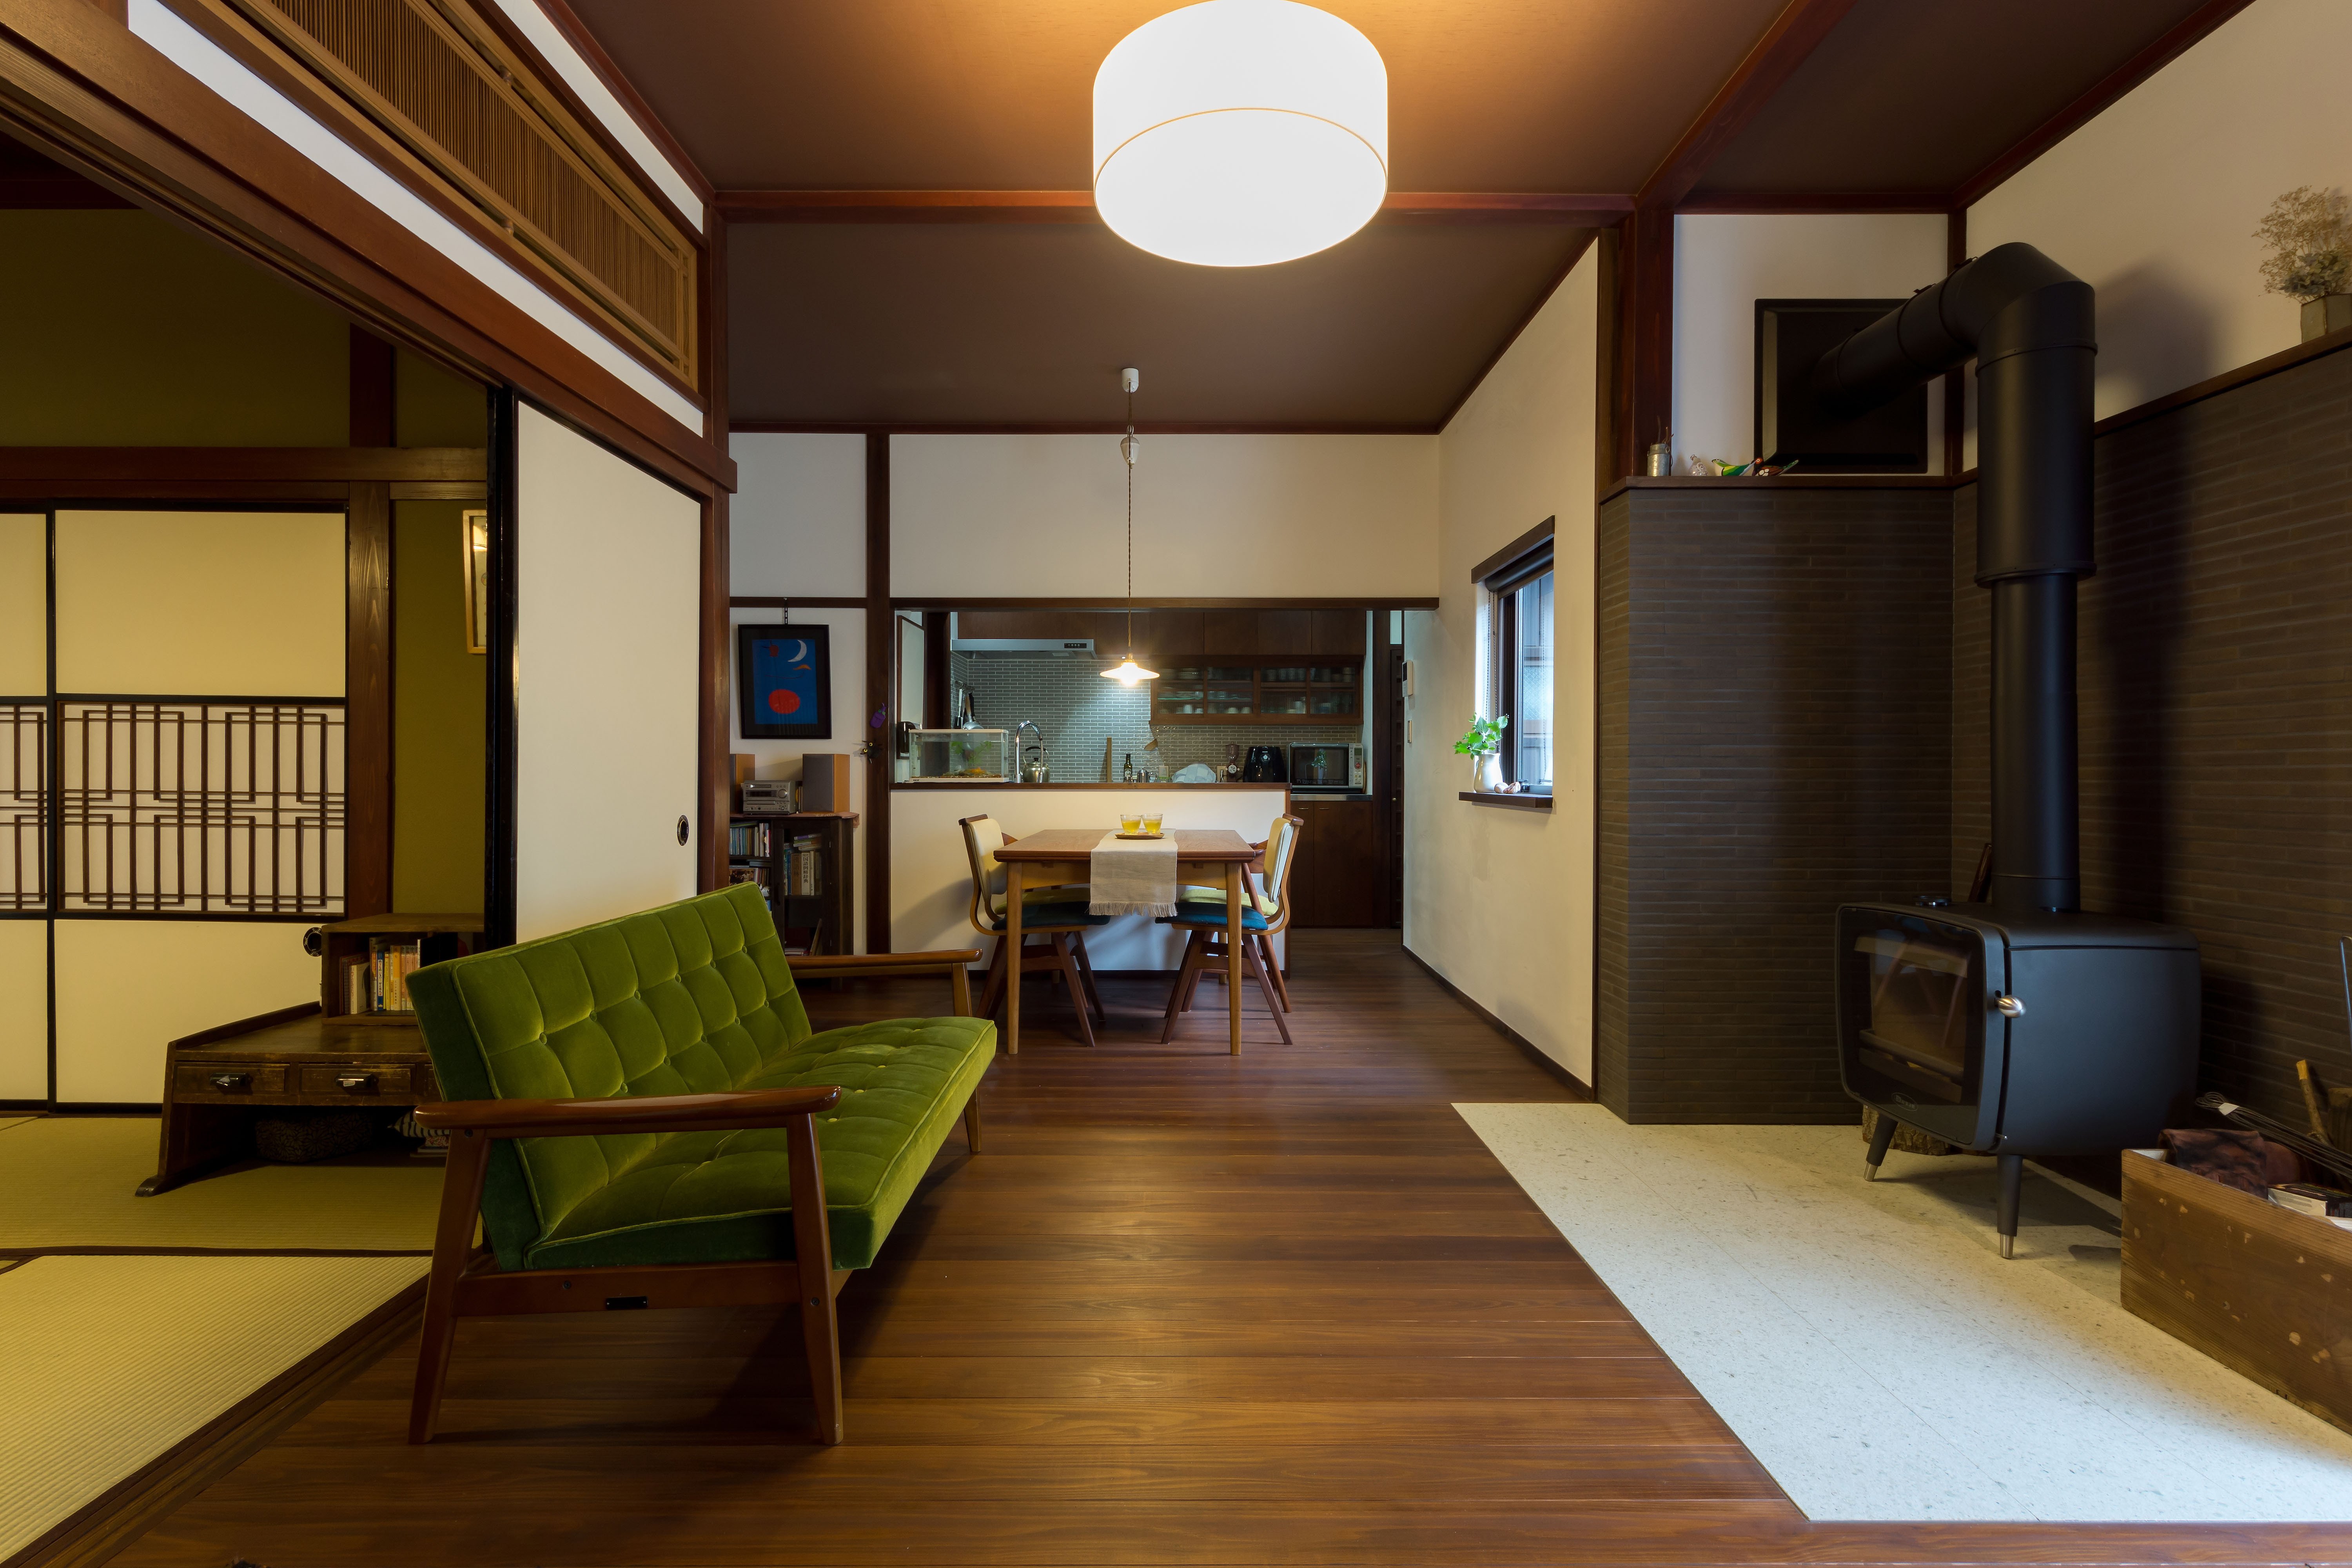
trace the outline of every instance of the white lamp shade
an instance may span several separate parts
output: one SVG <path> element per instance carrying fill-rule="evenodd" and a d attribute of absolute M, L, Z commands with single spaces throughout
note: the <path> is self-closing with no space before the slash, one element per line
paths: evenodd
<path fill-rule="evenodd" d="M 1379 52 L 1360 31 L 1334 16 L 1292 0 L 1208 0 L 1157 17 L 1123 38 L 1099 67 L 1094 89 L 1094 165 L 1097 210 L 1109 227 L 1138 247 L 1181 261 L 1209 266 L 1256 266 L 1286 261 L 1326 248 L 1354 233 L 1379 211 L 1387 183 L 1387 78 Z"/>

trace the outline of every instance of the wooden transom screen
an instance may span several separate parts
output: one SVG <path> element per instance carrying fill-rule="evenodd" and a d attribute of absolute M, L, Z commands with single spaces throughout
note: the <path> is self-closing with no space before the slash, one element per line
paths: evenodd
<path fill-rule="evenodd" d="M 226 28 L 250 49 L 255 29 L 330 97 L 321 107 L 339 113 L 439 202 L 508 242 L 508 258 L 540 274 L 693 391 L 696 382 L 696 245 L 588 132 L 520 55 L 463 0 L 179 0 L 182 10 L 210 14 L 216 37 Z"/>

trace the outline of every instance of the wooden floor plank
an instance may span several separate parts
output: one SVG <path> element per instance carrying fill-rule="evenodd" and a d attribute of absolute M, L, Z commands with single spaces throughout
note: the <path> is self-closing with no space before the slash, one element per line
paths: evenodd
<path fill-rule="evenodd" d="M 1214 985 L 1176 1043 L 1157 1043 L 1162 989 L 1130 979 L 1104 984 L 1113 1018 L 1092 1050 L 1055 1034 L 1062 1003 L 1036 984 L 1023 1055 L 999 1060 L 981 1091 L 989 1152 L 972 1157 L 952 1138 L 872 1268 L 842 1291 L 847 1443 L 822 1450 L 799 1439 L 809 1413 L 795 1319 L 759 1309 L 473 1321 L 461 1327 L 439 1443 L 416 1450 L 403 1442 L 414 1340 L 388 1353 L 115 1559 L 124 1568 L 219 1568 L 238 1556 L 270 1568 L 762 1568 L 914 1564 L 954 1568 L 1263 1568 L 1266 1565 L 1486 1565 L 2352 1563 L 2352 1529 L 1810 1524 L 1450 1109 L 1451 1100 L 1559 1100 L 1570 1092 L 1426 977 L 1384 932 L 1302 932 L 1294 936 L 1292 1047 L 1250 995 L 1245 1055 L 1228 1056 Z M 939 986 L 898 982 L 811 994 L 821 1025 L 940 1011 Z"/>

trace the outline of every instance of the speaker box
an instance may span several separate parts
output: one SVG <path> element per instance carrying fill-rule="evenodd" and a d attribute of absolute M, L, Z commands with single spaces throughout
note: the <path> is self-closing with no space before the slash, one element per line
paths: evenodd
<path fill-rule="evenodd" d="M 851 812 L 856 809 L 852 795 L 850 779 L 850 755 L 839 753 L 813 753 L 803 756 L 803 774 L 800 805 L 802 812 Z"/>

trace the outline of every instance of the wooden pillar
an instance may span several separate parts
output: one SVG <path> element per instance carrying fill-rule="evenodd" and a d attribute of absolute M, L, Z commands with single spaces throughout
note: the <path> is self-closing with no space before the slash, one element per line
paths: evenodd
<path fill-rule="evenodd" d="M 701 520 L 698 731 L 698 887 L 705 891 L 724 886 L 728 873 L 728 827 L 734 803 L 728 700 L 730 688 L 731 565 L 729 494 L 719 489 L 705 501 Z M 702 337 L 699 344 L 710 434 L 723 454 L 728 447 L 726 310 L 728 226 L 714 208 L 710 210 L 702 262 Z"/>
<path fill-rule="evenodd" d="M 392 620 L 393 542 L 390 485 L 381 481 L 358 481 L 350 485 L 347 521 L 347 639 L 345 689 L 345 911 L 347 919 L 388 911 L 393 906 L 393 691 L 394 631 Z"/>
<path fill-rule="evenodd" d="M 887 730 L 894 662 L 895 620 L 890 599 L 890 437 L 877 433 L 866 437 L 866 672 L 864 710 L 857 728 L 868 764 L 863 828 L 866 837 L 865 921 L 868 953 L 891 952 L 890 892 L 890 816 L 892 770 Z"/>
<path fill-rule="evenodd" d="M 1639 206 L 1620 224 L 1614 261 L 1616 382 L 1612 401 L 1613 461 L 1601 481 L 1604 489 L 1619 478 L 1643 473 L 1648 447 L 1671 435 L 1674 335 L 1674 213 L 1668 205 Z"/>

